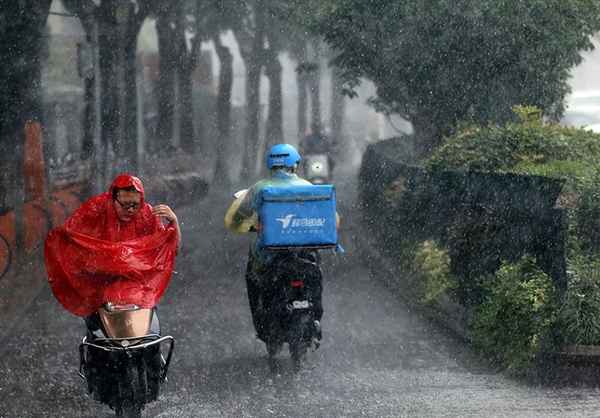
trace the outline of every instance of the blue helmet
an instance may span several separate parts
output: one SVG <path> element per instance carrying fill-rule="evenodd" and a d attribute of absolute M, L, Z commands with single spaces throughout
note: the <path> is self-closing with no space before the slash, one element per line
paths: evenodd
<path fill-rule="evenodd" d="M 287 144 L 277 144 L 272 147 L 269 151 L 267 155 L 266 161 L 268 169 L 272 169 L 276 167 L 280 167 L 293 168 L 301 161 L 301 157 L 296 148 L 291 145 Z"/>

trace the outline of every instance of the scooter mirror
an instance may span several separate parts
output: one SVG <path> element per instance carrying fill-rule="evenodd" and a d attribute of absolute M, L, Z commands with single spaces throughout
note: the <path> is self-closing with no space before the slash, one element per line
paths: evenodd
<path fill-rule="evenodd" d="M 234 193 L 233 196 L 236 199 L 238 199 L 244 196 L 248 191 L 248 189 L 243 189 Z"/>

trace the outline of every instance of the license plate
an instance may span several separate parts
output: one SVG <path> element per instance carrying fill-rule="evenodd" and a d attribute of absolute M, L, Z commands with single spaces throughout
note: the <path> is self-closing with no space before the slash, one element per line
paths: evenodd
<path fill-rule="evenodd" d="M 302 300 L 304 301 L 293 301 L 293 303 L 292 304 L 294 309 L 307 309 L 309 306 L 309 302 L 306 300 Z"/>

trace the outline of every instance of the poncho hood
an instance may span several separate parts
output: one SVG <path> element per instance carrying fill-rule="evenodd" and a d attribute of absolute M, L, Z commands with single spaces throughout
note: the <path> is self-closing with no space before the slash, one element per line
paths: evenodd
<path fill-rule="evenodd" d="M 141 194 L 142 202 L 143 204 L 145 194 L 143 185 L 140 179 L 137 177 L 127 173 L 124 173 L 117 176 L 113 181 L 109 189 L 109 193 L 112 195 L 115 189 L 123 189 L 132 187 Z"/>

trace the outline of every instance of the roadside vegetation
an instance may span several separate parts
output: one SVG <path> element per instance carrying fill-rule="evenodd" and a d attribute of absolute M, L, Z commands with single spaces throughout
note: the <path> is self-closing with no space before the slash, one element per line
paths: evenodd
<path fill-rule="evenodd" d="M 452 274 L 450 266 L 449 248 L 442 243 L 431 241 L 414 241 L 411 249 L 403 250 L 403 257 L 413 253 L 413 270 L 419 278 L 421 302 L 432 306 L 444 299 L 466 304 L 458 295 L 466 293 L 464 287 L 477 287 L 477 299 L 469 301 L 471 312 L 469 323 L 470 337 L 474 345 L 500 366 L 517 375 L 528 374 L 540 354 L 559 351 L 569 345 L 600 345 L 600 265 L 600 170 L 596 162 L 600 160 L 600 135 L 585 129 L 566 127 L 543 120 L 540 110 L 534 107 L 516 106 L 514 110 L 516 119 L 503 125 L 465 126 L 452 136 L 424 162 L 428 171 L 451 170 L 498 173 L 509 173 L 563 179 L 564 184 L 556 205 L 566 211 L 567 231 L 565 254 L 567 265 L 567 287 L 561 296 L 549 274 L 541 269 L 534 257 L 527 255 L 510 262 L 505 260 L 494 274 L 475 278 L 467 282 Z"/>

